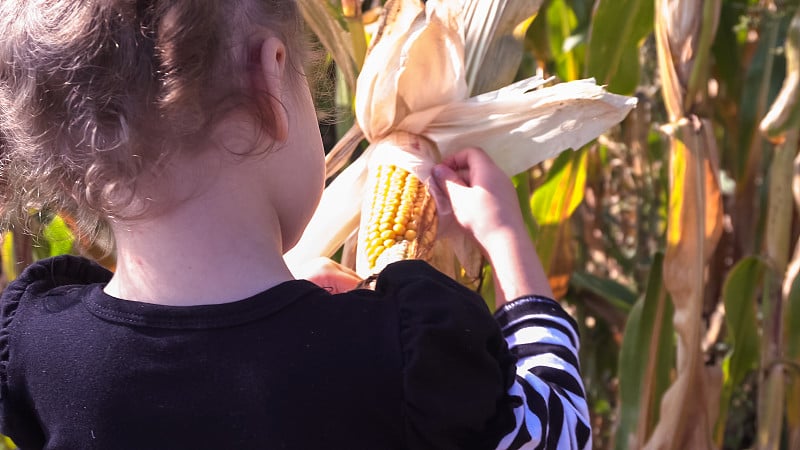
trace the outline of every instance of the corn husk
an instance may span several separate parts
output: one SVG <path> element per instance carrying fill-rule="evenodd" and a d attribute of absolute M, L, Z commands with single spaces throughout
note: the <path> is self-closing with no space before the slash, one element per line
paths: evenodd
<path fill-rule="evenodd" d="M 353 205 L 362 205 L 364 180 L 369 158 L 380 157 L 377 150 L 385 139 L 395 133 L 402 132 L 418 135 L 438 148 L 433 154 L 444 157 L 466 146 L 481 146 L 507 174 L 522 172 L 568 148 L 578 148 L 623 119 L 636 103 L 636 99 L 607 93 L 591 79 L 543 87 L 552 80 L 533 77 L 493 91 L 469 98 L 471 87 L 475 88 L 482 71 L 475 69 L 495 63 L 487 60 L 491 46 L 479 49 L 476 36 L 499 45 L 503 39 L 493 40 L 495 31 L 506 33 L 523 12 L 538 8 L 539 1 L 518 1 L 513 8 L 510 1 L 445 1 L 393 0 L 386 3 L 383 21 L 368 53 L 356 86 L 356 117 L 360 128 L 371 144 L 370 151 L 362 155 L 331 184 L 300 243 L 285 256 L 290 267 L 316 256 L 330 256 L 353 231 Z M 475 256 L 474 249 L 463 247 L 470 241 L 454 233 L 449 244 L 455 254 Z M 483 34 L 477 27 L 476 17 L 492 18 Z M 359 185 L 346 188 L 337 182 L 343 177 L 347 180 L 359 180 Z M 430 174 L 415 172 L 415 167 L 403 167 L 426 181 Z M 473 42 L 465 41 L 468 30 Z M 440 214 L 450 208 L 443 204 Z M 475 269 L 474 259 L 467 264 Z M 472 72 L 469 76 L 467 54 Z M 431 167 L 435 160 L 421 166 Z M 465 24 L 465 15 L 469 20 L 469 28 Z"/>
<path fill-rule="evenodd" d="M 401 131 L 390 134 L 376 143 L 373 154 L 368 163 L 365 192 L 369 193 L 373 192 L 379 180 L 377 174 L 380 167 L 393 166 L 402 168 L 415 175 L 425 186 L 432 186 L 436 184 L 431 180 L 434 161 L 438 160 L 437 150 L 430 142 L 417 135 Z M 398 245 L 387 251 L 374 267 L 370 264 L 365 251 L 357 251 L 355 268 L 357 273 L 363 277 L 368 276 L 383 269 L 386 265 L 399 259 L 411 258 L 431 260 L 434 253 L 433 246 L 426 246 L 421 243 L 424 229 L 429 229 L 434 237 L 439 220 L 423 221 L 417 231 L 420 235 L 417 244 L 401 250 Z M 363 195 L 361 213 L 358 242 L 366 242 L 368 229 L 370 224 L 370 216 L 369 212 L 372 207 L 373 199 L 368 195 Z M 428 189 L 425 196 L 426 201 L 435 201 L 434 190 Z M 397 256 L 397 252 L 408 255 L 404 256 Z M 443 211 L 437 213 L 442 216 Z"/>

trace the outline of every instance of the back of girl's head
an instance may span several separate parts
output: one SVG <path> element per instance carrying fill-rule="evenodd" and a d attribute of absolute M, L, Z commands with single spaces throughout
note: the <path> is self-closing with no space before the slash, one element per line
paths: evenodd
<path fill-rule="evenodd" d="M 125 216 L 142 189 L 141 180 L 156 176 L 175 155 L 189 155 L 196 144 L 208 138 L 209 130 L 228 111 L 244 107 L 258 113 L 268 128 L 270 112 L 262 109 L 249 91 L 241 69 L 250 62 L 245 42 L 257 26 L 273 31 L 288 47 L 289 62 L 297 68 L 301 64 L 303 42 L 296 5 L 293 0 L 1 0 L 0 11 L 0 193 L 3 218 L 23 217 L 33 209 L 48 209 L 70 213 L 90 231 L 104 218 Z"/>

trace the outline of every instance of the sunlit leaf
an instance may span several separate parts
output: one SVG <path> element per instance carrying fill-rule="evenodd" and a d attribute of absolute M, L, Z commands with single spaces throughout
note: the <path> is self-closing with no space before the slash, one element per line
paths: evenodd
<path fill-rule="evenodd" d="M 569 218 L 578 206 L 582 202 L 586 183 L 586 171 L 587 155 L 586 151 L 562 153 L 554 162 L 548 173 L 545 183 L 535 191 L 531 200 L 531 210 L 539 226 L 558 224 Z"/>
<path fill-rule="evenodd" d="M 564 153 L 558 157 L 549 171 L 546 182 L 535 191 L 531 199 L 531 211 L 539 226 L 536 247 L 555 295 L 558 298 L 564 295 L 573 269 L 574 257 L 572 246 L 571 231 L 568 219 L 583 199 L 586 180 L 586 151 Z"/>
<path fill-rule="evenodd" d="M 55 216 L 43 229 L 43 236 L 49 244 L 49 256 L 56 256 L 65 254 L 69 254 L 72 250 L 74 242 L 74 236 L 64 221 L 60 216 Z"/>
<path fill-rule="evenodd" d="M 0 450 L 13 450 L 17 449 L 17 447 L 10 438 L 3 436 L 1 441 L 0 442 Z"/>
<path fill-rule="evenodd" d="M 17 271 L 16 258 L 14 247 L 14 233 L 10 231 L 7 231 L 2 234 L 2 253 L 0 254 L 0 258 L 2 258 L 2 270 L 7 281 L 13 281 L 18 275 Z"/>
<path fill-rule="evenodd" d="M 556 69 L 559 78 L 565 81 L 569 81 L 579 79 L 581 74 L 580 65 L 580 60 L 574 48 L 568 48 L 565 44 L 573 34 L 577 26 L 577 19 L 574 13 L 570 7 L 564 0 L 552 0 L 547 9 L 547 22 L 549 26 L 549 32 L 550 50 L 556 62 Z"/>

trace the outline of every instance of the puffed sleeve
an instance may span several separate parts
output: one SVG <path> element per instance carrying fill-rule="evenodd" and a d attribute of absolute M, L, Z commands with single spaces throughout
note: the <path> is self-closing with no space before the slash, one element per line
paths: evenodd
<path fill-rule="evenodd" d="M 13 438 L 16 444 L 22 448 L 31 448 L 42 447 L 44 440 L 44 432 L 39 426 L 35 414 L 18 392 L 10 387 L 11 383 L 9 379 L 9 366 L 13 355 L 9 343 L 10 335 L 21 300 L 32 280 L 32 275 L 29 271 L 24 273 L 4 290 L 0 298 L 0 433 Z"/>
<path fill-rule="evenodd" d="M 26 305 L 36 304 L 38 299 L 46 297 L 52 289 L 65 285 L 107 282 L 111 276 L 110 272 L 86 259 L 68 255 L 64 255 L 38 261 L 25 269 L 16 280 L 9 284 L 0 296 L 0 433 L 12 438 L 17 445 L 23 449 L 44 447 L 46 438 L 45 433 L 39 422 L 24 376 L 26 370 L 24 353 L 15 352 L 14 337 L 25 333 L 25 319 L 30 311 Z"/>
<path fill-rule="evenodd" d="M 490 449 L 515 428 L 514 408 L 518 406 L 521 399 L 507 395 L 515 380 L 515 359 L 509 351 L 500 329 L 481 297 L 420 261 L 404 261 L 387 266 L 376 283 L 376 292 L 396 301 L 400 323 L 400 340 L 403 358 L 404 424 L 407 449 Z"/>

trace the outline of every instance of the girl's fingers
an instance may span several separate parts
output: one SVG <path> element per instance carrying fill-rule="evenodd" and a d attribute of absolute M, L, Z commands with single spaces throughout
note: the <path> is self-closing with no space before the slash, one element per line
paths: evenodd
<path fill-rule="evenodd" d="M 490 157 L 482 150 L 476 148 L 465 148 L 451 155 L 441 163 L 447 166 L 458 174 L 465 185 L 472 186 L 475 179 L 480 177 L 483 172 L 494 164 Z"/>
<path fill-rule="evenodd" d="M 449 156 L 446 160 L 452 168 L 454 164 L 458 168 L 468 167 L 483 163 L 490 159 L 486 153 L 482 150 L 474 147 L 467 147 Z"/>
<path fill-rule="evenodd" d="M 464 185 L 464 180 L 449 166 L 444 163 L 435 166 L 433 170 L 434 179 L 435 179 L 438 186 L 443 192 L 449 192 L 448 181 L 460 185 Z"/>

